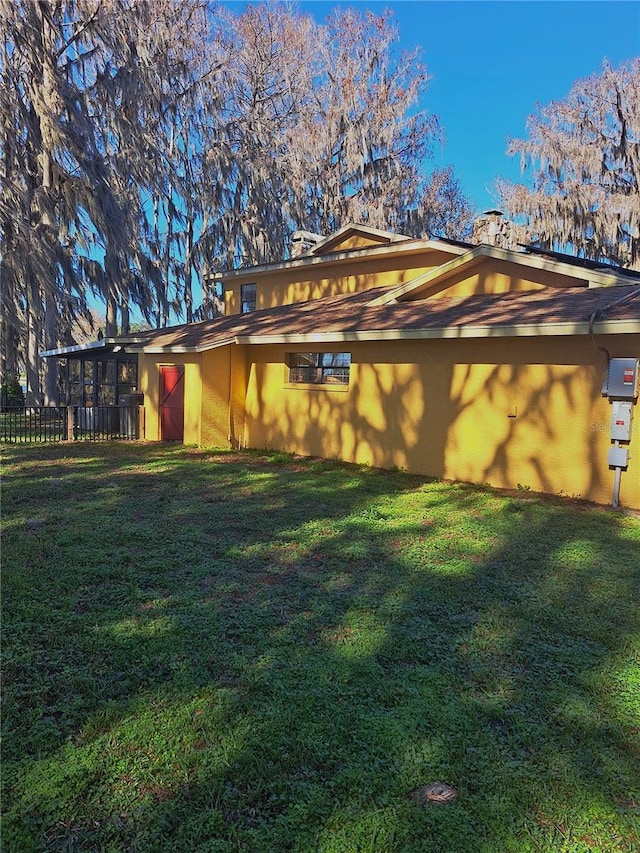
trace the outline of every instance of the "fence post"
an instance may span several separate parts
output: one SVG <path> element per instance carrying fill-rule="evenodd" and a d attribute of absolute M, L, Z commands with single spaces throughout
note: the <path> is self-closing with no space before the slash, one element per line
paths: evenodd
<path fill-rule="evenodd" d="M 74 407 L 68 404 L 67 409 L 66 434 L 66 440 L 70 441 L 74 441 Z"/>

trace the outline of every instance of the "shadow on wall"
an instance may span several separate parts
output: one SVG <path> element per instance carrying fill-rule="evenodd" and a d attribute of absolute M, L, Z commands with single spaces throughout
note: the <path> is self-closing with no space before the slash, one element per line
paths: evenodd
<path fill-rule="evenodd" d="M 613 477 L 607 465 L 609 405 L 600 395 L 603 367 L 587 339 L 521 338 L 511 339 L 449 340 L 350 344 L 352 363 L 348 392 L 285 386 L 285 347 L 250 348 L 246 430 L 249 446 L 271 448 L 388 468 L 396 467 L 439 478 L 489 484 L 502 488 L 524 488 L 609 503 Z M 623 504 L 640 506 L 640 494 L 631 469 L 623 478 Z"/>
<path fill-rule="evenodd" d="M 297 269 L 281 271 L 271 279 L 269 284 L 262 279 L 258 290 L 256 309 L 262 309 L 325 297 L 368 290 L 377 287 L 401 285 L 413 280 L 422 273 L 429 270 L 451 258 L 450 253 L 430 252 L 428 265 L 398 269 L 399 258 L 390 256 L 366 261 L 366 272 L 355 272 L 356 267 L 352 265 L 345 268 L 351 272 L 340 272 L 344 267 L 336 266 L 328 269 L 310 267 L 307 280 L 301 280 L 301 270 Z M 241 283 L 228 284 L 226 291 L 226 314 L 240 313 L 240 303 Z M 404 261 L 408 265 L 411 261 L 408 256 Z M 418 256 L 424 264 L 425 256 Z"/>

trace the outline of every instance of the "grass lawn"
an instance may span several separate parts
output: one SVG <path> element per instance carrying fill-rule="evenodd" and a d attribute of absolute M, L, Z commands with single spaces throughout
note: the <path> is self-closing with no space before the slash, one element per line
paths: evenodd
<path fill-rule="evenodd" d="M 330 853 L 484 853 L 640 851 L 640 520 L 633 516 L 533 495 L 434 482 L 416 476 L 270 453 L 235 454 L 172 446 L 106 443 L 5 448 L 3 467 L 3 851 L 215 851 Z M 447 783 L 458 796 L 445 804 L 428 803 L 411 793 L 431 783 Z"/>

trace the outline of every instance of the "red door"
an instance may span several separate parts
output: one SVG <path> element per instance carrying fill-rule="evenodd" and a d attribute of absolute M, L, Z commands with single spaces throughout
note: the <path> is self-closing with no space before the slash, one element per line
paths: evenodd
<path fill-rule="evenodd" d="M 161 439 L 165 441 L 183 441 L 184 435 L 184 367 L 179 365 L 161 366 Z"/>

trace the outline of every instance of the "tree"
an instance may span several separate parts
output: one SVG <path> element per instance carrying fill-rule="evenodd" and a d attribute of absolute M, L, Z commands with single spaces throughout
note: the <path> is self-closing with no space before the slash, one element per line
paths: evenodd
<path fill-rule="evenodd" d="M 440 169 L 435 169 L 428 177 L 417 180 L 415 193 L 395 210 L 395 217 L 390 218 L 390 229 L 413 236 L 419 236 L 424 234 L 462 240 L 470 236 L 474 211 L 464 195 L 451 166 Z"/>
<path fill-rule="evenodd" d="M 282 4 L 260 4 L 248 7 L 239 17 L 223 9 L 218 43 L 224 50 L 221 74 L 214 80 L 217 90 L 213 99 L 220 103 L 204 173 L 208 191 L 203 194 L 206 220 L 212 224 L 203 230 L 198 246 L 210 267 L 230 267 L 267 262 L 287 257 L 290 233 L 298 229 L 328 234 L 351 220 L 420 237 L 430 231 L 462 237 L 470 230 L 471 213 L 450 168 L 427 173 L 426 164 L 443 134 L 436 117 L 414 108 L 429 79 L 417 53 L 395 53 L 397 32 L 389 12 L 378 15 L 347 10 L 334 12 L 325 25 Z M 205 306 L 212 296 L 204 293 Z"/>
<path fill-rule="evenodd" d="M 529 138 L 510 140 L 508 154 L 520 154 L 523 171 L 530 168 L 533 173 L 532 186 L 501 181 L 499 187 L 503 207 L 511 216 L 523 218 L 530 232 L 532 240 L 545 248 L 576 252 L 579 256 L 640 269 L 640 59 L 635 59 L 615 69 L 605 62 L 602 72 L 575 83 L 566 99 L 541 107 L 528 120 Z"/>
<path fill-rule="evenodd" d="M 40 402 L 40 368 L 38 350 L 44 346 L 56 346 L 56 318 L 64 313 L 71 303 L 80 308 L 82 297 L 75 275 L 76 267 L 70 251 L 70 234 L 77 223 L 73 199 L 79 179 L 74 170 L 84 126 L 81 115 L 76 115 L 76 105 L 66 71 L 57 65 L 57 51 L 61 43 L 55 32 L 54 8 L 45 2 L 16 4 L 4 1 L 0 7 L 3 44 L 0 114 L 1 172 L 3 191 L 0 201 L 0 228 L 2 263 L 3 366 L 9 375 L 17 372 L 19 352 L 26 369 L 29 403 Z M 55 379 L 45 367 L 45 399 L 50 403 Z M 67 157 L 57 158 L 63 138 Z M 70 134 L 71 120 L 78 118 L 74 132 Z M 73 47 L 75 39 L 71 36 L 68 43 Z M 66 271 L 64 287 L 61 279 Z"/>
<path fill-rule="evenodd" d="M 182 82 L 189 73 L 190 24 L 209 10 L 204 0 L 39 0 L 0 0 L 0 34 L 2 38 L 0 109 L 0 175 L 3 191 L 0 200 L 0 238 L 2 302 L 2 375 L 16 375 L 22 365 L 26 368 L 29 403 L 55 401 L 54 364 L 39 360 L 39 350 L 68 342 L 74 315 L 86 309 L 86 297 L 91 292 L 101 295 L 106 305 L 106 334 L 127 328 L 130 303 L 149 312 L 151 288 L 159 286 L 160 274 L 148 241 L 148 198 L 166 196 L 174 163 L 166 152 L 167 113 L 172 102 L 189 90 Z"/>
<path fill-rule="evenodd" d="M 336 12 L 324 26 L 285 3 L 249 6 L 240 15 L 205 0 L 0 0 L 0 198 L 1 376 L 15 377 L 26 368 L 29 403 L 55 401 L 54 362 L 40 360 L 39 351 L 73 343 L 78 314 L 88 317 L 88 297 L 99 298 L 104 304 L 106 336 L 129 329 L 130 308 L 136 306 L 146 320 L 160 327 L 175 318 L 190 320 L 216 312 L 216 295 L 204 291 L 200 310 L 193 297 L 207 269 L 262 263 L 286 257 L 290 233 L 298 229 L 328 233 L 353 220 L 418 236 L 433 231 L 461 237 L 470 215 L 451 170 L 426 171 L 425 164 L 442 133 L 435 117 L 414 108 L 429 79 L 416 54 L 395 54 L 393 47 L 398 35 L 388 14 Z"/>
<path fill-rule="evenodd" d="M 392 47 L 398 36 L 389 11 L 377 16 L 370 12 L 361 15 L 351 9 L 334 12 L 315 40 L 321 64 L 316 76 L 313 97 L 293 132 L 288 153 L 288 166 L 297 186 L 308 189 L 292 199 L 292 208 L 302 227 L 314 232 L 329 233 L 349 220 L 367 223 L 374 227 L 387 228 L 399 210 L 415 202 L 420 184 L 420 171 L 431 154 L 431 147 L 443 137 L 436 116 L 414 108 L 429 79 L 416 51 L 396 56 Z"/>

